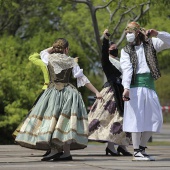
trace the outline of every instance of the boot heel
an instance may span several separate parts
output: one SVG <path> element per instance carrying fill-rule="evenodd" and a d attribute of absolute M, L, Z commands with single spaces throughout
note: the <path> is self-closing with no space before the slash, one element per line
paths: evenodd
<path fill-rule="evenodd" d="M 108 150 L 106 150 L 106 155 L 108 155 Z"/>
<path fill-rule="evenodd" d="M 119 146 L 117 149 L 117 151 L 118 153 L 123 155 L 124 156 L 131 156 L 133 155 L 129 152 L 125 150 L 121 147 Z"/>
<path fill-rule="evenodd" d="M 117 153 L 112 152 L 109 148 L 105 148 L 107 149 L 104 151 L 106 151 L 106 155 L 110 155 L 109 154 L 112 156 L 121 156 Z"/>

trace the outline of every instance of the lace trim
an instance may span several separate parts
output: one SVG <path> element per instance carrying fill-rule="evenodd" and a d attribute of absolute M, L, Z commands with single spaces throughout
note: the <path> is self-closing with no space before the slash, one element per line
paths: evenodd
<path fill-rule="evenodd" d="M 72 58 L 64 54 L 56 53 L 52 54 L 48 54 L 50 55 L 48 56 L 49 62 L 50 62 L 54 69 L 55 74 L 59 74 L 62 70 L 68 69 L 74 67 L 76 64 L 77 66 L 77 64 L 74 59 L 75 58 Z"/>
<path fill-rule="evenodd" d="M 90 83 L 90 82 L 86 76 L 85 75 L 81 77 L 78 77 L 77 80 L 77 86 L 78 88 L 85 85 L 85 84 Z"/>

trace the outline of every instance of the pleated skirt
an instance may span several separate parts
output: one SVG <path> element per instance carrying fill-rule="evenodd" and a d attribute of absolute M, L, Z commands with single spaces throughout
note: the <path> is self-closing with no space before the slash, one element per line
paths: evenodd
<path fill-rule="evenodd" d="M 119 114 L 115 100 L 113 91 L 111 87 L 112 86 L 109 86 L 102 89 L 101 93 L 103 97 L 103 100 L 101 100 L 97 99 L 93 105 L 88 115 L 89 129 L 89 138 L 88 136 L 89 141 L 106 142 L 112 142 L 119 145 L 123 145 L 128 146 L 131 142 L 131 135 L 132 134 L 123 132 L 122 126 L 123 122 L 123 117 Z"/>
<path fill-rule="evenodd" d="M 88 142 L 88 127 L 87 112 L 81 95 L 75 87 L 69 85 L 58 91 L 55 87 L 53 87 L 46 89 L 30 112 L 28 117 L 24 121 L 21 127 L 19 132 L 14 140 L 21 146 L 33 149 L 46 150 L 52 148 L 62 149 L 62 147 L 65 143 L 70 144 L 70 149 L 82 149 L 86 147 Z"/>

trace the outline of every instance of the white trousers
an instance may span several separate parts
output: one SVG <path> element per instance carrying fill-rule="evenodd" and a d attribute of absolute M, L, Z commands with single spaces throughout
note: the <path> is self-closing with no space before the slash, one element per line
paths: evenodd
<path fill-rule="evenodd" d="M 144 87 L 137 87 L 135 88 L 131 88 L 130 91 L 130 101 L 125 102 L 124 110 L 123 127 L 123 131 L 128 132 L 143 132 L 147 131 L 152 132 L 159 132 L 161 128 L 163 121 L 162 114 L 162 110 L 159 101 L 158 97 L 155 91 Z"/>

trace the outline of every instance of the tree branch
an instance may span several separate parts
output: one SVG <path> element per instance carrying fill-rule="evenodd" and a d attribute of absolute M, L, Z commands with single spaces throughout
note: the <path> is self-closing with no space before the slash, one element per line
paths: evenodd
<path fill-rule="evenodd" d="M 109 6 L 113 1 L 114 0 L 110 0 L 106 5 L 102 6 L 96 6 L 95 9 L 96 10 L 105 8 Z"/>
<path fill-rule="evenodd" d="M 121 7 L 122 0 L 120 0 L 118 3 L 117 7 L 111 15 L 110 18 L 111 22 L 113 18 L 113 17 L 116 13 Z"/>
<path fill-rule="evenodd" d="M 146 3 L 144 3 L 140 4 L 141 8 L 140 9 L 140 14 L 136 17 L 135 17 L 130 20 L 137 21 L 150 9 L 150 0 Z M 126 14 L 132 12 L 133 9 L 137 7 L 138 6 L 135 6 L 129 9 L 121 15 L 121 17 L 118 22 L 116 26 L 114 28 L 113 33 L 114 35 L 116 31 L 121 23 L 123 19 Z M 123 40 L 125 35 L 124 29 L 123 32 L 118 42 L 117 43 L 118 47 Z M 143 9 L 145 5 L 147 6 L 145 10 L 143 10 Z"/>
<path fill-rule="evenodd" d="M 134 19 L 134 21 L 138 21 L 150 8 L 150 0 L 146 3 L 140 4 L 141 8 L 140 10 L 140 14 Z M 146 5 L 146 9 L 144 10 L 143 11 L 144 5 Z"/>
<path fill-rule="evenodd" d="M 88 4 L 89 3 L 88 0 L 65 0 L 69 2 L 82 3 Z"/>

